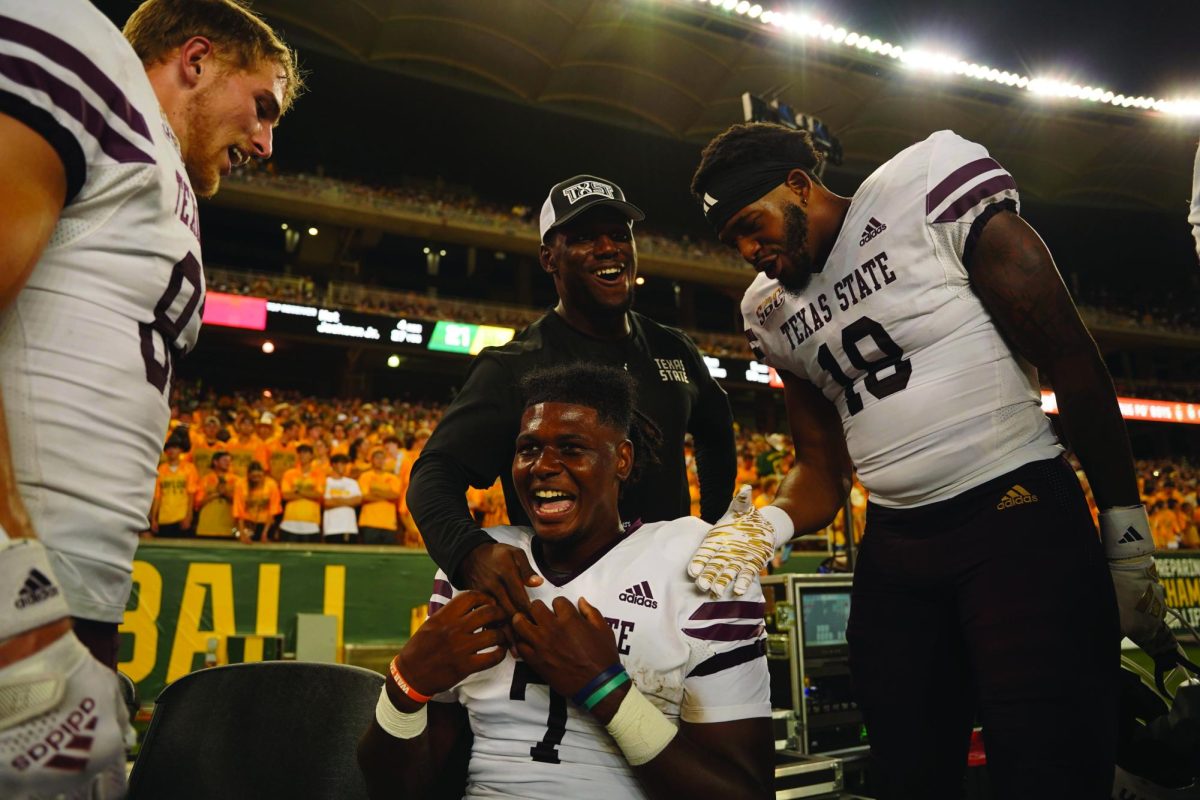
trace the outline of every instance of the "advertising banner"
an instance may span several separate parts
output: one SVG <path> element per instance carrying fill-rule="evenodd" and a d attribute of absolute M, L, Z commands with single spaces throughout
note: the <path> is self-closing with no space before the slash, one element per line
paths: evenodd
<path fill-rule="evenodd" d="M 391 547 L 215 544 L 194 542 L 145 542 L 138 548 L 133 573 L 134 586 L 121 632 L 120 669 L 136 683 L 143 702 L 150 702 L 166 684 L 205 664 L 207 658 L 221 664 L 233 661 L 256 661 L 272 654 L 261 637 L 283 636 L 284 652 L 295 652 L 296 615 L 304 612 L 336 616 L 338 653 L 345 643 L 401 643 L 409 638 L 412 621 L 427 604 L 436 568 L 425 551 Z M 210 654 L 209 639 L 215 639 L 215 653 Z"/>

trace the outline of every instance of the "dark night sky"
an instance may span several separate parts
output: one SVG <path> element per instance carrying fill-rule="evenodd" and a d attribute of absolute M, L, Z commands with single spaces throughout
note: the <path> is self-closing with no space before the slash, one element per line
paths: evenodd
<path fill-rule="evenodd" d="M 277 131 L 275 160 L 285 169 L 312 169 L 319 163 L 331 174 L 388 184 L 410 176 L 435 178 L 470 187 L 489 200 L 541 204 L 548 176 L 589 172 L 617 179 L 657 228 L 707 235 L 686 191 L 699 152 L 695 144 L 603 125 L 373 69 L 301 48 L 301 61 L 309 71 L 309 91 Z M 1194 40 L 1200 28 L 1200 0 L 1134 4 L 1109 0 L 1067 3 L 1025 1 L 936 3 L 931 0 L 828 0 L 806 8 L 829 20 L 905 46 L 939 46 L 993 67 L 1038 75 L 1048 71 L 1123 93 L 1171 96 L 1175 87 L 1187 86 L 1189 96 L 1200 96 L 1200 60 Z M 1200 276 L 1182 208 L 1178 217 L 1156 212 L 1101 211 L 1027 205 L 1023 212 L 1047 240 L 1064 273 L 1109 274 L 1115 288 L 1135 276 L 1179 288 Z M 137 4 L 131 0 L 97 0 L 97 5 L 119 24 Z M 833 189 L 850 194 L 858 181 L 851 175 L 830 180 Z M 1080 231 L 1103 231 L 1103 236 L 1082 236 Z"/>
<path fill-rule="evenodd" d="M 1003 70 L 1015 70 L 1031 76 L 1053 73 L 1124 94 L 1170 96 L 1189 87 L 1191 96 L 1200 95 L 1200 59 L 1196 53 L 1196 36 L 1200 28 L 1200 4 L 1192 0 L 1155 0 L 1140 3 L 1123 0 L 1004 0 L 959 0 L 951 2 L 932 0 L 820 0 L 811 6 L 843 24 L 907 47 L 912 43 L 938 44 L 966 58 Z"/>

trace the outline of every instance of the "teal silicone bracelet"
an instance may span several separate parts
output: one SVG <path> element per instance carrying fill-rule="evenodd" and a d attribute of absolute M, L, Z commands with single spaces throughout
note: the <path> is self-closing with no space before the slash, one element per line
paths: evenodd
<path fill-rule="evenodd" d="M 606 697 L 612 692 L 625 683 L 631 680 L 630 675 L 623 669 L 620 673 L 612 678 L 606 683 L 594 691 L 583 704 L 586 710 L 590 711 Z"/>

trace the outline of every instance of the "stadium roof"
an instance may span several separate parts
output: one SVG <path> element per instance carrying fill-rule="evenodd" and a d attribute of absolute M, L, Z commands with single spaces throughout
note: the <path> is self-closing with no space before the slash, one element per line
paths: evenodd
<path fill-rule="evenodd" d="M 1023 194 L 1046 202 L 1182 210 L 1188 191 L 1198 122 L 1137 110 L 1083 105 L 1065 100 L 1038 100 L 1001 85 L 916 74 L 879 55 L 787 36 L 704 3 L 669 0 L 410 0 L 256 0 L 255 9 L 287 28 L 289 39 L 304 49 L 317 49 L 351 61 L 474 92 L 698 144 L 741 117 L 741 93 L 775 94 L 801 112 L 819 115 L 844 144 L 847 172 L 865 174 L 897 151 L 937 129 L 948 128 L 982 142 L 1021 179 Z M 1125 71 L 1118 80 L 1142 80 L 1145 74 Z M 1112 85 L 1132 93 L 1142 87 Z"/>

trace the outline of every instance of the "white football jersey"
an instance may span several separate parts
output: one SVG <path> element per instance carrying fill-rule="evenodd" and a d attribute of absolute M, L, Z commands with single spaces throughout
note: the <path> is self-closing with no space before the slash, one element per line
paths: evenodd
<path fill-rule="evenodd" d="M 1188 220 L 1192 227 L 1193 236 L 1196 244 L 1197 256 L 1200 257 L 1200 147 L 1198 147 L 1195 159 L 1193 179 L 1192 196 Z"/>
<path fill-rule="evenodd" d="M 0 1 L 0 110 L 41 134 L 63 159 L 68 185 L 66 203 L 49 243 L 17 299 L 0 313 L 0 380 L 17 478 L 37 533 L 51 553 L 73 615 L 101 621 L 122 620 L 138 532 L 146 529 L 157 465 L 169 417 L 168 399 L 173 357 L 193 347 L 199 331 L 204 292 L 196 202 L 180 153 L 141 63 L 126 40 L 101 12 L 84 0 Z"/>
<path fill-rule="evenodd" d="M 943 130 L 899 153 L 869 176 L 855 194 L 839 234 L 823 268 L 799 295 L 788 294 L 777 282 L 759 273 L 743 298 L 741 309 L 752 349 L 765 363 L 815 384 L 839 410 L 850 454 L 872 501 L 885 506 L 916 506 L 946 499 L 1031 461 L 1053 457 L 1062 450 L 1041 407 L 1036 369 L 1010 349 L 972 288 L 963 260 L 987 220 L 996 210 L 1019 208 L 1014 179 L 979 145 Z"/>
<path fill-rule="evenodd" d="M 551 601 L 561 595 L 576 603 L 581 596 L 603 613 L 613 630 L 622 662 L 640 691 L 673 722 L 710 723 L 770 716 L 769 677 L 764 654 L 763 595 L 756 581 L 741 600 L 713 601 L 686 575 L 686 565 L 710 526 L 692 517 L 637 526 L 578 575 L 551 577 L 534 558 L 532 529 L 507 526 L 487 529 L 494 540 L 522 548 L 546 583 L 528 590 L 531 600 Z M 465 705 L 474 737 L 466 796 L 590 800 L 645 797 L 628 764 L 604 728 L 567 698 L 551 693 L 547 685 L 523 662 L 508 654 L 498 666 L 471 676 L 437 699 Z M 429 606 L 434 614 L 456 593 L 439 570 Z"/>

